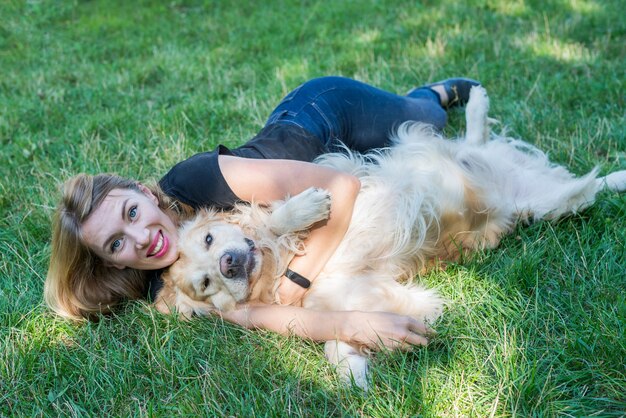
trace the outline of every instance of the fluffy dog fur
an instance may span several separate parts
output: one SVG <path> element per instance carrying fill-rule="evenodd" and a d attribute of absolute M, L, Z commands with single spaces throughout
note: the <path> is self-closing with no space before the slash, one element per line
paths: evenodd
<path fill-rule="evenodd" d="M 488 116 L 489 100 L 483 87 L 474 87 L 466 109 L 467 133 L 464 139 L 446 140 L 424 124 L 406 123 L 400 127 L 391 149 L 364 155 L 349 152 L 324 155 L 316 163 L 356 175 L 362 183 L 350 226 L 342 242 L 306 295 L 303 304 L 307 308 L 325 310 L 389 311 L 432 322 L 442 313 L 443 301 L 434 290 L 425 289 L 411 282 L 416 274 L 439 260 L 455 260 L 460 254 L 497 246 L 503 236 L 512 231 L 517 223 L 556 218 L 579 211 L 592 204 L 598 191 L 605 188 L 622 192 L 626 189 L 626 170 L 597 179 L 597 170 L 577 179 L 564 168 L 551 164 L 544 154 L 526 142 L 490 134 Z M 256 205 L 239 205 L 231 212 L 204 211 L 182 228 L 180 236 L 180 258 L 164 276 L 165 285 L 156 302 L 158 309 L 166 312 L 174 308 L 186 316 L 207 314 L 213 309 L 230 310 L 240 301 L 275 302 L 277 282 L 293 256 L 305 251 L 302 241 L 311 225 L 329 216 L 330 198 L 324 190 L 312 189 L 267 208 Z M 359 387 L 367 388 L 367 359 L 360 349 L 339 341 L 327 341 L 325 353 L 344 379 L 352 378 Z"/>

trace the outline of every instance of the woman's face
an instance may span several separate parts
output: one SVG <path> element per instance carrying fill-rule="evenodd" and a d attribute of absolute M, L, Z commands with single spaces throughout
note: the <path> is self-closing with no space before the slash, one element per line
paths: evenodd
<path fill-rule="evenodd" d="M 178 258 L 177 249 L 178 234 L 176 225 L 169 216 L 158 207 L 156 198 L 145 186 L 141 186 L 141 192 L 129 189 L 113 189 L 82 225 L 82 237 L 91 250 L 104 260 L 107 265 L 113 266 L 121 269 L 127 267 L 142 270 L 154 270 L 170 266 Z"/>

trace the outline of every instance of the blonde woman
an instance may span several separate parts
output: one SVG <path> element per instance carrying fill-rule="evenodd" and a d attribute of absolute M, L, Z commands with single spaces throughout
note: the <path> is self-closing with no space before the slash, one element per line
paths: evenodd
<path fill-rule="evenodd" d="M 314 229 L 308 238 L 306 255 L 295 258 L 288 267 L 309 282 L 314 280 L 341 241 L 350 221 L 354 202 L 360 186 L 356 177 L 309 163 L 322 153 L 337 150 L 339 144 L 361 152 L 386 146 L 393 129 L 406 120 L 418 120 L 442 129 L 446 122 L 446 108 L 466 103 L 470 88 L 478 83 L 472 80 L 455 78 L 413 89 L 405 96 L 396 95 L 354 80 L 340 77 L 323 77 L 306 82 L 287 95 L 273 112 L 264 128 L 246 144 L 232 151 L 221 145 L 215 151 L 198 154 L 176 165 L 153 187 L 113 175 L 79 175 L 67 181 L 54 218 L 51 259 L 45 286 L 45 301 L 57 313 L 70 319 L 96 318 L 113 310 L 121 301 L 154 297 L 160 286 L 160 273 L 177 259 L 177 226 L 201 207 L 210 206 L 227 209 L 238 201 L 267 203 L 315 186 L 329 190 L 332 196 L 330 220 L 323 225 Z M 291 333 L 317 341 L 336 339 L 369 346 L 405 347 L 426 344 L 427 326 L 411 318 L 387 313 L 309 311 L 299 306 L 306 289 L 284 276 L 278 292 L 282 305 L 245 305 L 223 317 L 247 328 L 264 328 L 283 334 Z"/>

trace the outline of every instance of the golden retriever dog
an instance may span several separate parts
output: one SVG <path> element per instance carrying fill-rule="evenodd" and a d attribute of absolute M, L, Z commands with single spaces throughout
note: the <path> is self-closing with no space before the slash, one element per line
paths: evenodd
<path fill-rule="evenodd" d="M 492 134 L 489 128 L 487 93 L 482 87 L 473 87 L 466 109 L 467 131 L 464 139 L 446 140 L 426 124 L 406 123 L 400 127 L 390 149 L 364 155 L 348 152 L 323 155 L 316 163 L 351 173 L 360 179 L 362 186 L 356 202 L 350 226 L 337 250 L 305 295 L 303 307 L 319 310 L 389 311 L 432 322 L 442 314 L 443 300 L 436 292 L 413 283 L 414 276 L 437 261 L 454 260 L 461 254 L 494 247 L 519 223 L 558 218 L 581 210 L 593 203 L 597 192 L 605 188 L 621 192 L 626 191 L 626 170 L 598 179 L 597 170 L 577 179 L 563 167 L 552 164 L 542 152 L 525 142 Z M 324 190 L 311 189 L 266 208 L 255 204 L 239 205 L 229 212 L 206 210 L 182 227 L 180 234 L 180 258 L 164 276 L 164 286 L 155 303 L 160 311 L 176 310 L 184 316 L 205 315 L 214 310 L 228 311 L 241 301 L 276 302 L 277 284 L 292 257 L 306 251 L 303 242 L 310 226 L 329 217 L 330 199 Z M 339 341 L 327 341 L 325 355 L 337 368 L 339 376 L 367 389 L 367 358 L 361 349 Z"/>

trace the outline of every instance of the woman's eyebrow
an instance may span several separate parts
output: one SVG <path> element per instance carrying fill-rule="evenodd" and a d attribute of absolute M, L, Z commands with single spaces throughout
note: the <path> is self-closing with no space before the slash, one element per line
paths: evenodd
<path fill-rule="evenodd" d="M 131 198 L 128 198 L 123 201 L 122 205 L 121 214 L 121 219 L 124 220 L 126 215 L 126 208 L 127 204 L 130 199 Z M 102 249 L 106 252 L 110 242 L 116 234 L 116 233 L 108 237 L 104 242 Z"/>

